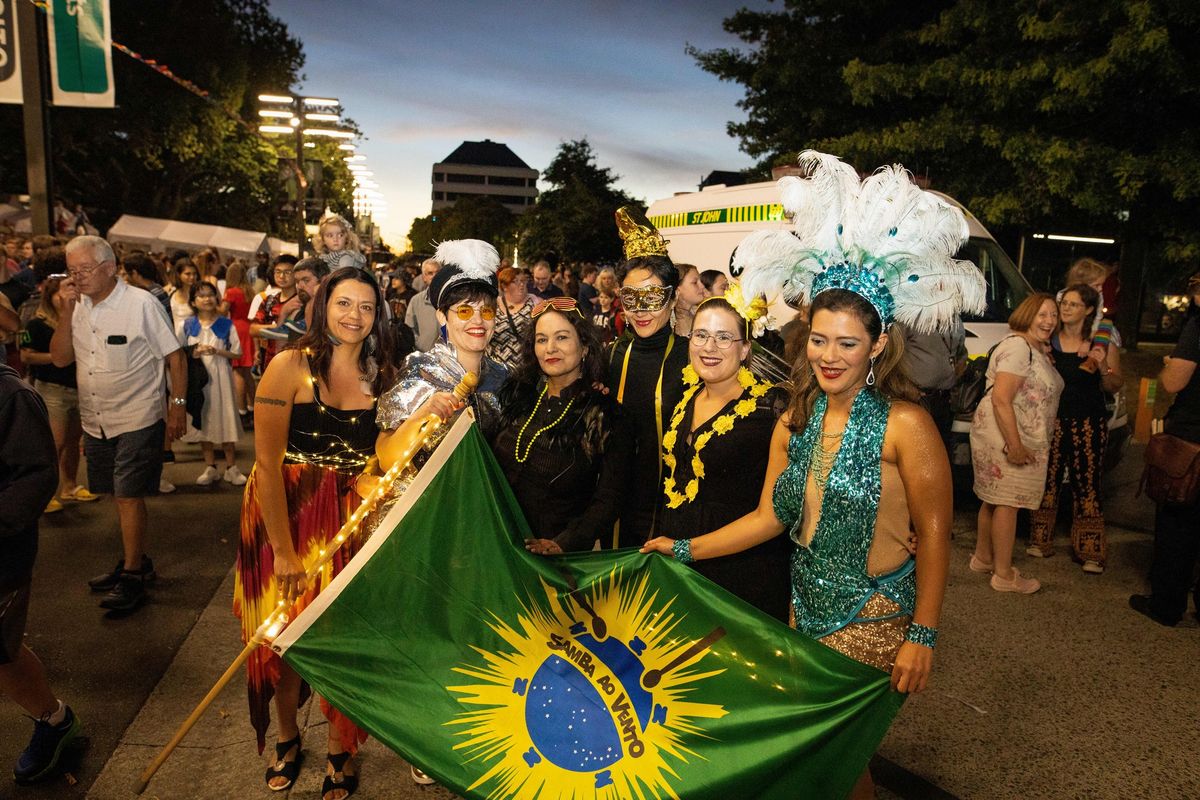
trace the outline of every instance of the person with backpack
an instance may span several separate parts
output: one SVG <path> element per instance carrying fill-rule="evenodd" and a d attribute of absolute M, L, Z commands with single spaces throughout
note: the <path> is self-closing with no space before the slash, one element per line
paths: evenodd
<path fill-rule="evenodd" d="M 987 388 L 975 411 L 970 433 L 975 493 L 982 502 L 978 516 L 978 538 L 969 566 L 972 571 L 991 575 L 990 584 L 995 591 L 1031 594 L 1042 588 L 1036 579 L 1024 577 L 1012 564 L 1018 508 L 1039 509 L 1044 493 L 1049 453 L 1059 400 L 1064 384 L 1047 352 L 1048 344 L 1058 325 L 1058 308 L 1053 296 L 1039 292 L 1029 295 L 1007 320 L 1013 334 L 1002 340 L 991 352 L 987 370 Z"/>

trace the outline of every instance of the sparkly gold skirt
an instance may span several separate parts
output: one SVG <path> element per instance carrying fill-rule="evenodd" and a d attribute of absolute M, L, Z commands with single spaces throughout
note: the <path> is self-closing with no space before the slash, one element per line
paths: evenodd
<path fill-rule="evenodd" d="M 909 614 L 879 621 L 852 623 L 817 640 L 854 659 L 891 673 L 893 669 L 898 650 L 905 640 L 906 633 L 912 619 Z M 867 602 L 857 617 L 862 618 L 880 617 L 899 612 L 902 608 L 894 601 L 876 592 Z"/>

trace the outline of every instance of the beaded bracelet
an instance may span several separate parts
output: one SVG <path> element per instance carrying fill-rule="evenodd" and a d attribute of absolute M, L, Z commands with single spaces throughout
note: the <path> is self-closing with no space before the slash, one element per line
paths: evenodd
<path fill-rule="evenodd" d="M 935 648 L 938 635 L 937 629 L 914 622 L 910 624 L 905 637 L 907 641 L 930 648 L 931 649 Z"/>
<path fill-rule="evenodd" d="M 675 559 L 682 563 L 690 563 L 694 561 L 691 549 L 691 543 L 690 539 L 677 539 L 672 546 L 672 551 Z"/>

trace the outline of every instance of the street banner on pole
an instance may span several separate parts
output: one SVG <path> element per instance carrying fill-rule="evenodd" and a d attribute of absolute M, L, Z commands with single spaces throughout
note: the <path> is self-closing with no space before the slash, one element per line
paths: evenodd
<path fill-rule="evenodd" d="M 659 798 L 706 800 L 847 796 L 904 700 L 890 689 L 888 674 L 848 658 L 765 615 L 673 559 L 626 550 L 540 557 L 522 547 L 530 530 L 491 452 L 468 413 L 463 414 L 362 549 L 331 583 L 275 640 L 271 647 L 337 709 L 448 788 L 468 798 L 513 798 L 517 800 Z"/>
<path fill-rule="evenodd" d="M 0 0 L 0 103 L 9 103 L 20 104 L 22 100 L 22 91 L 20 61 L 18 53 L 17 14 L 15 4 L 21 0 Z"/>
<path fill-rule="evenodd" d="M 48 32 L 54 105 L 108 108 L 115 106 L 115 95 L 113 84 L 111 19 L 108 0 L 52 0 L 51 12 L 48 16 Z"/>

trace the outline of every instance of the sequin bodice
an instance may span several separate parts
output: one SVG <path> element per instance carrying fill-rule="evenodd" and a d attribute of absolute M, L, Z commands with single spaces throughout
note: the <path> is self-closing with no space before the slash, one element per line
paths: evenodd
<path fill-rule="evenodd" d="M 891 403 L 873 390 L 862 390 L 855 398 L 841 445 L 834 459 L 825 490 L 815 534 L 806 546 L 801 540 L 800 531 L 810 461 L 816 440 L 820 435 L 828 400 L 822 395 L 817 401 L 804 431 L 791 437 L 788 444 L 788 464 L 774 486 L 773 501 L 776 516 L 786 526 L 797 545 L 792 558 L 792 600 L 797 628 L 813 638 L 824 636 L 862 618 L 854 619 L 876 592 L 895 600 L 906 613 L 911 613 L 915 602 L 915 580 L 912 560 L 888 575 L 873 578 L 867 572 L 867 559 L 874 536 L 880 496 L 882 447 Z"/>
<path fill-rule="evenodd" d="M 388 431 L 396 429 L 436 392 L 448 392 L 453 390 L 466 374 L 466 370 L 459 364 L 454 346 L 444 341 L 436 343 L 428 352 L 413 352 L 407 357 L 398 382 L 381 397 L 378 404 L 377 423 L 381 430 Z M 468 399 L 486 432 L 491 421 L 499 413 L 498 391 L 508 377 L 508 371 L 504 366 L 485 357 L 480 364 L 479 385 Z"/>

